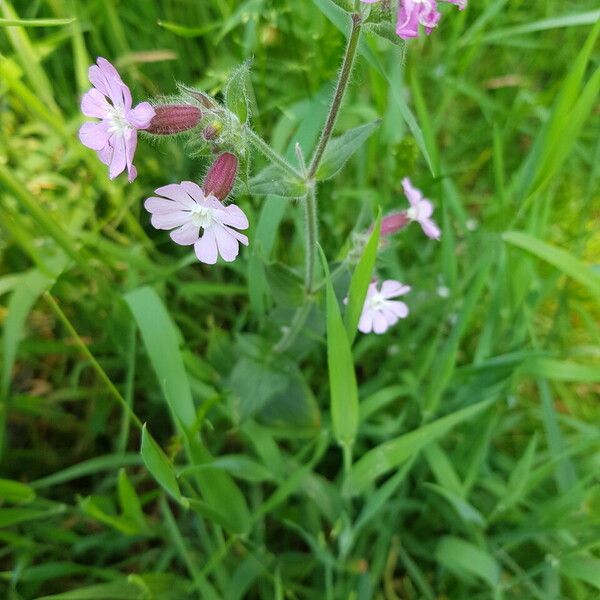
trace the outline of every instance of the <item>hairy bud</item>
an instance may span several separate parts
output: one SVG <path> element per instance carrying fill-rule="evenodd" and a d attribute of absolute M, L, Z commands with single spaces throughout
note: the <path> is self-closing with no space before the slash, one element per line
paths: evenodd
<path fill-rule="evenodd" d="M 387 236 L 396 233 L 406 227 L 410 221 L 410 220 L 406 212 L 398 212 L 396 213 L 391 213 L 383 218 L 381 224 L 381 236 Z"/>
<path fill-rule="evenodd" d="M 223 200 L 228 196 L 232 189 L 236 178 L 238 167 L 238 160 L 236 156 L 230 153 L 223 153 L 214 161 L 207 174 L 203 186 L 204 194 L 213 194 L 218 200 Z"/>
<path fill-rule="evenodd" d="M 155 115 L 146 130 L 150 134 L 165 135 L 181 133 L 192 129 L 196 127 L 202 118 L 202 111 L 198 108 L 194 106 L 185 104 L 173 104 L 169 105 L 160 105 L 154 107 Z"/>
<path fill-rule="evenodd" d="M 214 121 L 206 126 L 203 131 L 203 138 L 208 141 L 212 141 L 219 137 L 223 129 L 222 123 L 218 121 Z"/>

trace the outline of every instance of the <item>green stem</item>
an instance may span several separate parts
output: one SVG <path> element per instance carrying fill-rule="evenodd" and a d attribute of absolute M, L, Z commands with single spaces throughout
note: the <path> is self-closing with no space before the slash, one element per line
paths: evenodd
<path fill-rule="evenodd" d="M 348 41 L 341 70 L 339 76 L 334 95 L 327 119 L 309 168 L 308 175 L 310 179 L 314 178 L 318 169 L 328 143 L 332 135 L 337 118 L 350 78 L 357 53 L 360 36 L 362 21 L 362 17 L 358 12 L 352 15 L 352 28 Z"/>
<path fill-rule="evenodd" d="M 247 138 L 254 147 L 257 150 L 263 154 L 268 160 L 277 165 L 288 174 L 294 178 L 302 181 L 306 178 L 284 158 L 278 153 L 248 126 L 244 126 L 244 131 Z"/>
<path fill-rule="evenodd" d="M 305 295 L 310 296 L 313 290 L 314 283 L 315 261 L 315 256 L 318 240 L 317 198 L 314 184 L 312 184 L 304 201 L 305 215 L 306 240 L 305 257 L 306 262 L 305 267 Z"/>
<path fill-rule="evenodd" d="M 90 362 L 95 371 L 117 401 L 123 408 L 133 423 L 140 429 L 142 428 L 142 423 L 132 410 L 125 399 L 114 385 L 102 367 L 98 362 L 58 304 L 49 292 L 45 292 L 43 296 L 52 309 L 71 335 L 82 352 Z"/>

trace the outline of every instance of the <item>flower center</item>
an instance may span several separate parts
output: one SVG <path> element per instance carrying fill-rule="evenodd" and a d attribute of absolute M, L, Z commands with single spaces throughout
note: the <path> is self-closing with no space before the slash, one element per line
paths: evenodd
<path fill-rule="evenodd" d="M 379 292 L 370 297 L 369 303 L 370 302 L 371 309 L 379 311 L 383 309 L 386 303 L 386 299 Z"/>
<path fill-rule="evenodd" d="M 418 212 L 417 208 L 413 207 L 409 207 L 411 208 L 407 209 L 406 214 L 409 220 L 413 221 L 417 220 L 418 216 Z"/>
<path fill-rule="evenodd" d="M 123 107 L 112 107 L 109 115 L 108 119 L 110 123 L 109 132 L 112 134 L 116 133 L 120 135 L 124 135 L 128 133 L 133 128 L 129 122 L 127 121 Z"/>
<path fill-rule="evenodd" d="M 197 204 L 197 205 L 192 208 L 190 212 L 191 216 L 191 221 L 193 224 L 206 230 L 208 228 L 214 223 L 213 209 L 209 207 L 203 206 Z"/>

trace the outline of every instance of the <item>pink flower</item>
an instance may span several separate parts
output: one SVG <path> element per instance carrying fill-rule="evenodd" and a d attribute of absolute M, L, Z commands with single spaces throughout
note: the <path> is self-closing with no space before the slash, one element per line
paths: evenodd
<path fill-rule="evenodd" d="M 382 283 L 380 291 L 376 282 L 371 283 L 368 289 L 367 295 L 358 326 L 359 331 L 366 334 L 372 331 L 378 334 L 383 334 L 400 319 L 406 318 L 409 313 L 408 307 L 404 302 L 391 299 L 406 294 L 411 291 L 411 287 L 394 280 L 387 280 Z"/>
<path fill-rule="evenodd" d="M 419 34 L 419 26 L 422 25 L 428 35 L 437 26 L 441 17 L 437 7 L 437 2 L 441 0 L 398 0 L 398 11 L 396 31 L 397 35 L 403 39 L 417 38 Z M 467 0 L 442 0 L 456 5 L 462 10 L 467 6 Z M 379 0 L 360 0 L 365 3 L 374 3 L 379 2 Z"/>
<path fill-rule="evenodd" d="M 148 198 L 143 206 L 152 214 L 151 223 L 156 229 L 171 230 L 170 237 L 179 245 L 193 245 L 198 260 L 208 264 L 215 264 L 219 254 L 227 263 L 235 260 L 239 252 L 239 242 L 248 246 L 248 238 L 235 229 L 247 229 L 249 225 L 247 217 L 239 207 L 233 204 L 225 206 L 212 194 L 206 195 L 200 186 L 193 182 L 185 181 L 180 184 L 166 185 L 154 191 L 159 197 Z M 204 230 L 200 237 L 200 229 Z"/>
<path fill-rule="evenodd" d="M 84 145 L 96 151 L 101 161 L 109 167 L 109 175 L 112 180 L 127 168 L 129 182 L 133 181 L 138 173 L 132 163 L 137 143 L 137 131 L 148 127 L 156 112 L 148 102 L 142 102 L 132 109 L 132 98 L 129 88 L 124 84 L 115 68 L 108 60 L 99 57 L 96 65 L 91 66 L 88 71 L 89 80 L 94 87 L 82 96 L 81 109 L 85 116 L 100 118 L 101 122 L 87 122 L 79 129 L 79 138 Z"/>
<path fill-rule="evenodd" d="M 433 204 L 428 199 L 424 198 L 422 192 L 413 186 L 409 178 L 403 178 L 402 183 L 404 192 L 409 202 L 410 207 L 405 213 L 410 221 L 414 221 L 419 223 L 425 235 L 432 239 L 439 240 L 441 236 L 441 231 L 435 222 L 430 218 L 433 213 Z"/>

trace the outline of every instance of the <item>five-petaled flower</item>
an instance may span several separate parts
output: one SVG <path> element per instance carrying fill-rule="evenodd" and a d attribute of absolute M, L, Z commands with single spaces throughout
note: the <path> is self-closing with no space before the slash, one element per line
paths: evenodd
<path fill-rule="evenodd" d="M 410 221 L 414 221 L 419 223 L 425 235 L 432 239 L 439 240 L 441 236 L 441 231 L 435 222 L 431 218 L 434 209 L 432 203 L 424 197 L 421 191 L 413 186 L 409 178 L 403 178 L 402 183 L 403 189 L 411 207 L 405 213 Z"/>
<path fill-rule="evenodd" d="M 101 161 L 109 167 L 109 175 L 112 180 L 127 168 L 129 182 L 133 181 L 138 174 L 132 163 L 137 143 L 137 130 L 148 128 L 156 112 L 148 102 L 142 102 L 132 109 L 132 99 L 130 90 L 123 82 L 115 67 L 108 60 L 99 57 L 96 65 L 91 66 L 88 71 L 89 80 L 94 87 L 82 97 L 81 110 L 85 116 L 99 118 L 101 122 L 87 122 L 79 129 L 79 138 L 84 145 L 96 151 Z"/>
<path fill-rule="evenodd" d="M 245 230 L 250 226 L 247 217 L 239 207 L 233 204 L 225 206 L 212 194 L 206 194 L 200 186 L 193 182 L 185 181 L 179 184 L 167 185 L 154 190 L 158 197 L 147 198 L 144 205 L 147 211 L 151 213 L 151 223 L 156 229 L 171 230 L 170 237 L 179 245 L 193 245 L 197 257 L 202 263 L 215 264 L 219 254 L 227 263 L 235 260 L 239 252 L 239 242 L 248 246 L 248 238 L 235 229 Z M 204 230 L 200 237 L 200 229 Z"/>
<path fill-rule="evenodd" d="M 376 281 L 371 283 L 369 287 L 358 326 L 359 331 L 366 334 L 372 331 L 377 334 L 383 334 L 400 320 L 406 318 L 409 313 L 409 308 L 404 302 L 391 299 L 407 294 L 412 288 L 395 280 L 386 280 L 381 285 L 380 290 Z"/>
<path fill-rule="evenodd" d="M 417 38 L 419 34 L 419 26 L 422 25 L 428 35 L 438 24 L 441 16 L 436 3 L 441 0 L 398 0 L 398 7 L 396 31 L 397 35 L 403 39 Z M 461 11 L 467 6 L 467 0 L 443 0 L 443 1 L 457 5 Z M 376 3 L 381 0 L 360 0 L 365 3 Z"/>

